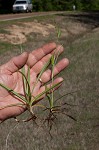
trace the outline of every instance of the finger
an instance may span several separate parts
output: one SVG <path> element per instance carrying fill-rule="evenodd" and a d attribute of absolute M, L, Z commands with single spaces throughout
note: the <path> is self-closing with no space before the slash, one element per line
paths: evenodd
<path fill-rule="evenodd" d="M 26 63 L 28 58 L 28 53 L 26 52 L 22 53 L 21 55 L 14 57 L 7 63 L 3 65 L 2 64 L 2 69 L 0 69 L 4 72 L 8 72 L 7 73 L 11 74 L 17 71 L 23 67 Z"/>
<path fill-rule="evenodd" d="M 62 59 L 60 62 L 59 60 L 59 64 L 58 62 L 54 68 L 53 74 L 54 76 L 58 74 L 63 70 L 69 65 L 69 60 L 66 58 Z M 43 83 L 45 83 L 51 80 L 52 71 L 49 69 L 46 71 L 45 71 L 41 77 L 42 84 Z"/>
<path fill-rule="evenodd" d="M 44 66 L 49 60 L 54 52 L 55 55 L 60 55 L 63 51 L 63 47 L 60 45 L 58 45 L 56 49 L 55 48 L 55 52 L 54 50 L 51 54 L 49 54 L 44 57 L 39 61 L 32 67 L 33 72 L 36 72 L 34 73 L 39 74 Z"/>
<path fill-rule="evenodd" d="M 31 67 L 33 67 L 34 63 L 35 64 L 41 59 L 45 56 L 50 53 L 54 50 L 56 49 L 56 44 L 54 43 L 51 43 L 47 44 L 38 49 L 34 50 L 31 54 L 30 52 L 28 59 L 27 64 L 28 65 Z"/>
<path fill-rule="evenodd" d="M 55 55 L 56 55 L 56 56 L 61 54 L 64 50 L 63 46 L 61 45 L 57 45 L 56 49 L 50 53 Z"/>
<path fill-rule="evenodd" d="M 49 54 L 45 57 L 41 59 L 43 60 L 41 60 L 32 67 L 31 72 L 31 76 L 33 71 L 33 74 L 35 71 L 36 76 L 40 73 L 46 63 L 50 60 L 51 56 L 51 54 Z"/>

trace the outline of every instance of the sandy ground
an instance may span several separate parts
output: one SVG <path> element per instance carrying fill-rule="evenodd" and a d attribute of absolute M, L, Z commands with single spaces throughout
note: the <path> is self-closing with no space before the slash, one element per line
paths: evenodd
<path fill-rule="evenodd" d="M 16 25 L 16 24 L 10 26 L 4 29 L 5 31 L 5 33 L 0 33 L 0 40 L 3 41 L 9 42 L 13 44 L 21 44 L 26 42 L 27 40 L 27 36 L 32 33 L 35 33 L 40 34 L 44 37 L 49 36 L 50 32 L 55 32 L 55 26 L 51 24 L 48 24 L 40 23 L 36 20 L 32 21 L 34 22 L 30 22 L 20 23 Z M 62 31 L 62 36 L 63 36 L 67 37 L 69 34 L 76 35 L 81 33 L 86 32 L 86 27 L 83 26 L 79 23 L 75 23 L 71 24 L 70 22 L 70 26 L 68 23 L 68 26 L 65 28 L 61 29 Z"/>

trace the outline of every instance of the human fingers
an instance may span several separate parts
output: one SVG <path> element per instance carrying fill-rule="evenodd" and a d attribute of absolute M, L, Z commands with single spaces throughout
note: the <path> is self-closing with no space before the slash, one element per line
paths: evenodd
<path fill-rule="evenodd" d="M 32 67 L 32 71 L 36 73 L 38 75 L 41 71 L 44 66 L 49 60 L 53 54 L 57 56 L 58 55 L 60 55 L 63 51 L 64 50 L 62 46 L 60 45 L 58 45 L 55 50 L 56 51 L 52 51 L 52 53 L 48 54 L 39 61 Z"/>
<path fill-rule="evenodd" d="M 8 62 L 0 67 L 0 71 L 3 73 L 6 73 L 11 74 L 17 71 L 22 68 L 22 65 L 23 67 L 26 63 L 28 58 L 28 53 L 26 52 L 22 53 L 21 55 L 14 57 Z"/>
<path fill-rule="evenodd" d="M 28 64 L 31 68 L 32 67 L 41 59 L 48 54 L 49 54 L 56 49 L 56 43 L 49 43 L 45 45 L 40 48 L 39 48 L 35 50 L 30 53 L 27 61 L 27 66 Z"/>
<path fill-rule="evenodd" d="M 61 72 L 63 70 L 69 65 L 69 60 L 66 58 L 63 59 L 57 63 L 55 67 L 54 66 L 53 75 L 55 76 Z M 51 69 L 46 70 L 42 75 L 41 78 L 42 83 L 45 83 L 51 80 L 52 76 L 51 78 L 52 73 Z"/>

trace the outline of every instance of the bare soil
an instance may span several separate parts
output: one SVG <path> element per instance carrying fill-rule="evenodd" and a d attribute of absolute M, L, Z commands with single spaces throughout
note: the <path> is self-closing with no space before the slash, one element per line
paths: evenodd
<path fill-rule="evenodd" d="M 10 33 L 8 34 L 0 34 L 0 40 L 3 41 L 10 42 L 12 44 L 21 44 L 26 42 L 27 41 L 27 37 L 26 36 L 33 32 L 36 33 L 43 34 L 41 35 L 45 37 L 49 35 L 51 29 L 52 30 L 56 28 L 52 25 L 50 24 L 43 25 L 45 24 L 39 23 L 37 21 L 35 22 L 28 22 L 22 23 L 19 25 L 13 25 L 5 29 L 5 31 L 7 31 Z"/>
<path fill-rule="evenodd" d="M 4 29 L 5 31 L 6 32 L 7 30 L 7 33 L 2 33 L 0 35 L 0 40 L 4 42 L 4 41 L 9 42 L 12 44 L 21 44 L 27 42 L 27 35 L 31 34 L 32 33 L 41 34 L 45 39 L 47 35 L 48 37 L 51 32 L 55 32 L 55 25 L 42 23 L 37 22 L 37 20 L 36 20 L 32 22 L 19 23 L 21 24 L 17 25 L 15 24 L 8 27 Z M 87 28 L 80 23 L 72 22 L 74 23 L 70 22 L 69 22 L 66 28 L 61 29 L 62 33 L 62 36 L 68 37 L 70 34 L 74 35 L 78 35 L 83 33 L 87 31 Z"/>

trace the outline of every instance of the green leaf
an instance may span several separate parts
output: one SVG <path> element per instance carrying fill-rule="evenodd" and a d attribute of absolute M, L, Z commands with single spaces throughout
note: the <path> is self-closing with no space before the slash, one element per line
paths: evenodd
<path fill-rule="evenodd" d="M 22 101 L 27 103 L 27 100 L 24 98 L 25 97 L 20 94 L 16 92 L 10 88 L 0 83 L 0 86 L 6 90 L 10 93 L 21 99 Z"/>
<path fill-rule="evenodd" d="M 49 88 L 46 89 L 46 90 L 39 94 L 35 97 L 33 98 L 35 99 L 31 100 L 31 105 L 33 105 L 37 103 L 41 100 L 40 98 L 45 94 L 49 92 L 53 89 L 59 86 L 61 86 L 59 85 L 63 82 L 59 82 L 59 83 L 53 85 Z"/>
<path fill-rule="evenodd" d="M 57 30 L 57 35 L 58 39 L 59 39 L 61 35 L 61 31 L 59 27 Z"/>
<path fill-rule="evenodd" d="M 1 107 L 0 106 L 0 110 L 10 107 L 19 106 L 24 106 L 26 104 L 17 103 L 16 104 L 12 104 Z"/>
<path fill-rule="evenodd" d="M 19 71 L 22 74 L 22 77 L 23 77 L 23 87 L 24 87 L 24 93 L 27 101 L 28 101 L 28 104 L 30 101 L 31 100 L 31 90 L 30 90 L 30 71 L 28 73 L 29 74 L 28 76 L 29 76 L 27 80 L 27 78 L 24 72 L 25 72 L 24 66 L 22 72 L 21 71 Z M 31 70 L 29 69 L 29 70 Z"/>
<path fill-rule="evenodd" d="M 43 67 L 37 78 L 37 79 L 33 87 L 32 91 L 32 93 L 36 85 L 40 79 L 42 75 L 48 67 L 50 63 L 51 59 L 51 57 Z"/>

